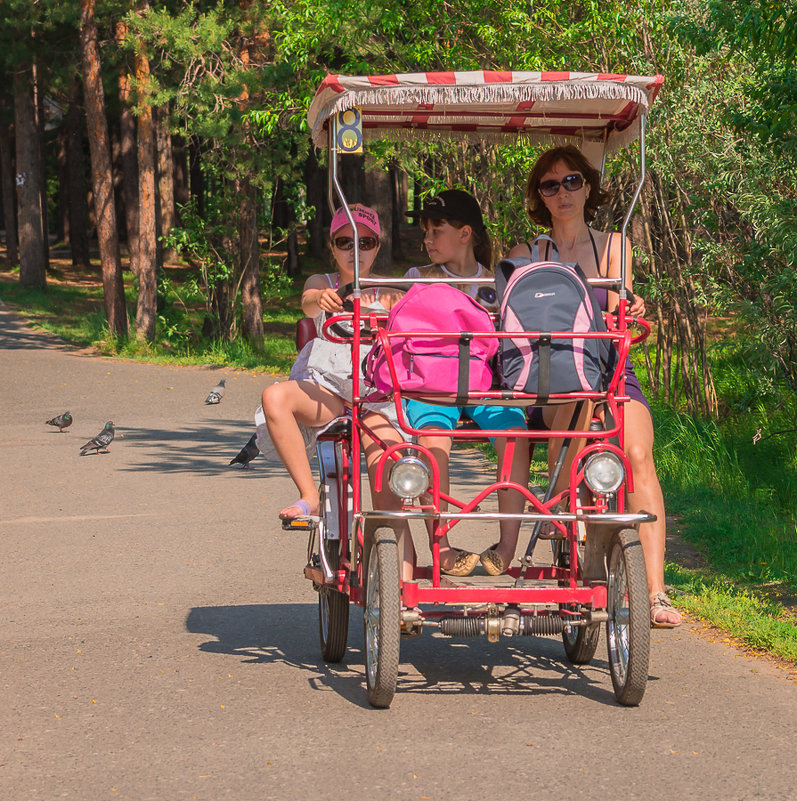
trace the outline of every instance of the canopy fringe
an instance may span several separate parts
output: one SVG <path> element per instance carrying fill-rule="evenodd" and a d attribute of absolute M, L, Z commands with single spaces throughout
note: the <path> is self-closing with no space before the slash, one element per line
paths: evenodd
<path fill-rule="evenodd" d="M 343 92 L 311 111 L 311 118 L 313 140 L 320 147 L 326 144 L 325 122 L 330 116 L 353 107 L 376 108 L 383 107 L 387 112 L 391 106 L 430 105 L 429 113 L 439 116 L 446 112 L 449 117 L 464 116 L 456 109 L 457 105 L 482 105 L 488 112 L 490 104 L 496 106 L 526 102 L 547 102 L 602 99 L 625 100 L 637 104 L 643 112 L 647 112 L 648 100 L 645 92 L 636 86 L 617 81 L 569 80 L 524 85 L 495 83 L 475 86 L 450 85 L 418 86 L 377 86 Z M 638 121 L 622 131 L 610 131 L 610 149 L 620 148 L 638 136 Z M 481 139 L 490 136 L 498 140 L 517 137 L 515 133 L 503 135 L 498 131 L 493 134 L 477 131 L 470 138 Z M 398 134 L 397 138 L 408 138 L 401 134 L 408 134 L 410 139 L 421 134 L 421 129 L 407 130 L 395 129 L 391 135 Z M 556 124 L 556 112 L 544 124 Z M 551 141 L 551 136 L 543 134 L 538 139 Z M 462 137 L 467 139 L 469 132 L 461 132 Z M 529 131 L 528 136 L 533 137 L 533 132 Z"/>

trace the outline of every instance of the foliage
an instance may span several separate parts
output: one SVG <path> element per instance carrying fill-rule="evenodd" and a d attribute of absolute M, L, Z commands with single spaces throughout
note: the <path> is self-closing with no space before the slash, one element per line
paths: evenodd
<path fill-rule="evenodd" d="M 711 0 L 698 12 L 674 16 L 673 29 L 679 40 L 694 47 L 703 60 L 714 66 L 722 96 L 714 111 L 724 129 L 724 142 L 716 174 L 715 231 L 726 256 L 717 303 L 723 311 L 736 311 L 743 321 L 747 351 L 752 363 L 767 372 L 783 377 L 797 390 L 797 285 L 794 274 L 797 258 L 797 77 L 795 62 L 797 51 L 797 10 L 762 0 L 722 2 Z"/>

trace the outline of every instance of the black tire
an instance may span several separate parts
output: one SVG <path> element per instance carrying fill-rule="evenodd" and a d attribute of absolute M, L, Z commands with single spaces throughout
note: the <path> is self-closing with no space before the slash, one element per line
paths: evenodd
<path fill-rule="evenodd" d="M 639 704 L 645 692 L 648 675 L 650 640 L 650 608 L 644 556 L 638 534 L 634 529 L 624 529 L 614 534 L 609 551 L 608 570 L 608 620 L 606 626 L 610 672 L 617 701 L 622 705 L 635 706 Z"/>
<path fill-rule="evenodd" d="M 319 635 L 322 657 L 327 663 L 336 663 L 342 661 L 346 650 L 349 620 L 349 596 L 329 586 L 322 585 L 319 589 L 318 605 L 319 627 Z M 340 540 L 327 540 L 319 535 L 319 550 L 323 549 L 327 562 L 333 570 L 337 570 L 340 560 Z M 323 520 L 320 534 L 329 528 L 325 513 L 326 505 L 325 499 L 326 489 L 322 481 L 320 496 Z"/>
<path fill-rule="evenodd" d="M 388 708 L 395 693 L 398 674 L 400 642 L 400 590 L 397 541 L 395 533 L 391 528 L 377 528 L 372 536 L 366 537 L 364 559 L 365 601 L 363 611 L 366 685 L 369 703 L 375 708 Z"/>
<path fill-rule="evenodd" d="M 318 602 L 319 606 L 319 632 L 322 657 L 327 663 L 336 663 L 341 661 L 345 655 L 347 642 L 349 619 L 349 596 L 328 586 L 322 586 L 319 590 Z"/>
<path fill-rule="evenodd" d="M 600 636 L 600 628 L 598 624 L 588 626 L 573 627 L 569 633 L 565 628 L 562 632 L 562 639 L 565 652 L 569 662 L 576 665 L 589 664 L 593 658 L 598 647 Z M 569 563 L 568 540 L 556 540 L 555 564 L 560 567 L 568 567 Z M 576 605 L 564 604 L 560 608 L 571 609 Z"/>

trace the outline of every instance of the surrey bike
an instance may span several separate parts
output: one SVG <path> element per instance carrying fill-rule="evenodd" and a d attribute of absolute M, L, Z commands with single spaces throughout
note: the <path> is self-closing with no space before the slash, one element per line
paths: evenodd
<path fill-rule="evenodd" d="M 317 438 L 322 508 L 320 518 L 289 523 L 288 527 L 310 529 L 305 574 L 318 592 L 320 643 L 324 660 L 341 661 L 346 651 L 350 602 L 363 609 L 367 695 L 372 706 L 389 707 L 396 691 L 401 637 L 419 635 L 427 626 L 453 637 L 485 637 L 492 642 L 514 635 L 561 635 L 566 657 L 574 664 L 587 664 L 595 655 L 601 627 L 605 625 L 610 672 L 616 699 L 623 705 L 638 705 L 646 688 L 649 653 L 649 606 L 645 566 L 637 528 L 653 516 L 625 511 L 625 495 L 633 487 L 630 466 L 623 449 L 624 365 L 631 344 L 647 336 L 647 324 L 633 337 L 626 314 L 625 247 L 621 247 L 621 278 L 589 280 L 620 294 L 617 316 L 606 315 L 606 330 L 594 332 L 526 330 L 523 335 L 531 342 L 598 338 L 613 347 L 617 356 L 598 390 L 543 395 L 492 388 L 457 396 L 457 404 L 499 403 L 525 406 L 568 402 L 577 404 L 570 428 L 552 431 L 423 430 L 462 441 L 526 437 L 533 442 L 559 440 L 563 444 L 546 492 L 511 483 L 507 469 L 469 498 L 446 497 L 451 511 L 441 511 L 439 479 L 433 457 L 431 472 L 419 455 L 431 453 L 410 440 L 421 432 L 411 428 L 402 411 L 402 398 L 413 397 L 436 403 L 454 403 L 455 387 L 447 396 L 403 388 L 397 379 L 386 393 L 362 385 L 355 368 L 351 414 L 332 422 Z M 463 142 L 500 141 L 520 137 L 540 143 L 575 142 L 594 164 L 602 164 L 606 152 L 640 141 L 640 177 L 622 225 L 623 238 L 645 177 L 644 120 L 664 78 L 560 72 L 481 72 L 351 77 L 331 74 L 321 83 L 307 115 L 314 143 L 329 150 L 329 208 L 349 207 L 338 176 L 346 155 L 372 139 L 446 137 Z M 529 506 L 519 517 L 529 533 L 527 548 L 504 576 L 453 578 L 440 571 L 439 538 L 464 521 L 499 521 L 502 515 L 479 508 L 489 496 L 507 487 L 523 494 Z M 377 470 L 377 486 L 385 482 L 402 501 L 401 512 L 366 508 L 361 453 L 364 402 L 392 397 L 401 428 L 410 441 L 384 448 Z M 361 289 L 387 282 L 408 288 L 409 280 L 360 278 L 357 256 L 354 283 L 339 290 L 351 309 L 327 320 L 324 334 L 334 341 L 350 343 L 355 355 L 375 341 L 390 355 L 392 341 L 401 336 L 430 336 L 428 331 L 396 331 L 387 325 L 388 316 L 367 311 L 360 303 Z M 399 520 L 433 521 L 432 564 L 415 566 L 412 581 L 400 581 L 396 538 L 392 526 Z M 543 525 L 554 529 L 552 564 L 536 564 L 533 553 Z M 583 430 L 575 427 L 580 403 L 602 409 Z M 465 331 L 436 331 L 433 336 L 461 340 Z M 495 330 L 472 335 L 501 339 L 511 335 Z M 387 368 L 395 379 L 397 366 L 391 354 Z"/>

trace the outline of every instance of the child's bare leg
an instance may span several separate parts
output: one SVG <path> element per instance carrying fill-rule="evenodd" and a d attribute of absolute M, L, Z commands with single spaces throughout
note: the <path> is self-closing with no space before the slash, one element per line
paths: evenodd
<path fill-rule="evenodd" d="M 450 486 L 450 478 L 449 465 L 452 442 L 451 437 L 437 436 L 420 436 L 417 443 L 426 447 L 432 452 L 438 467 L 441 493 L 449 494 Z M 452 547 L 446 534 L 440 540 L 440 559 L 441 569 L 448 570 L 452 568 L 457 557 L 460 553 L 460 549 Z M 433 533 L 434 527 L 431 521 L 427 521 L 427 529 L 431 548 L 433 542 Z M 449 508 L 447 502 L 441 500 L 440 511 L 445 511 Z"/>
<path fill-rule="evenodd" d="M 520 527 L 520 520 L 510 520 L 501 520 L 500 527 L 500 540 L 495 549 L 505 566 L 510 565 L 515 555 Z M 529 440 L 525 438 L 514 439 L 515 445 L 510 470 L 510 481 L 524 487 L 528 486 L 529 468 Z M 521 514 L 524 510 L 526 499 L 520 492 L 508 489 L 498 490 L 498 504 L 500 512 L 510 514 Z M 502 437 L 495 437 L 495 444 L 499 474 L 503 463 L 507 445 L 507 439 Z"/>
<path fill-rule="evenodd" d="M 268 386 L 262 393 L 262 405 L 270 437 L 279 456 L 297 487 L 301 499 L 308 505 L 311 514 L 319 514 L 319 497 L 316 482 L 308 460 L 304 441 L 298 423 L 309 426 L 322 426 L 346 412 L 343 401 L 337 396 L 315 383 L 306 381 L 285 381 Z M 294 517 L 304 513 L 303 508 L 292 505 L 280 510 L 280 516 Z"/>
<path fill-rule="evenodd" d="M 390 510 L 400 510 L 401 502 L 391 491 L 387 482 L 387 469 L 383 479 L 381 492 L 377 492 L 374 488 L 376 464 L 384 451 L 381 445 L 369 437 L 363 436 L 363 448 L 369 473 L 372 503 L 375 509 Z M 408 524 L 405 520 L 393 520 L 390 525 L 396 533 L 401 561 L 401 573 L 402 581 L 413 581 L 414 566 L 416 558 L 412 539 Z M 373 412 L 366 412 L 363 419 L 370 429 L 388 446 L 403 441 L 401 435 L 387 419 L 380 414 Z"/>

